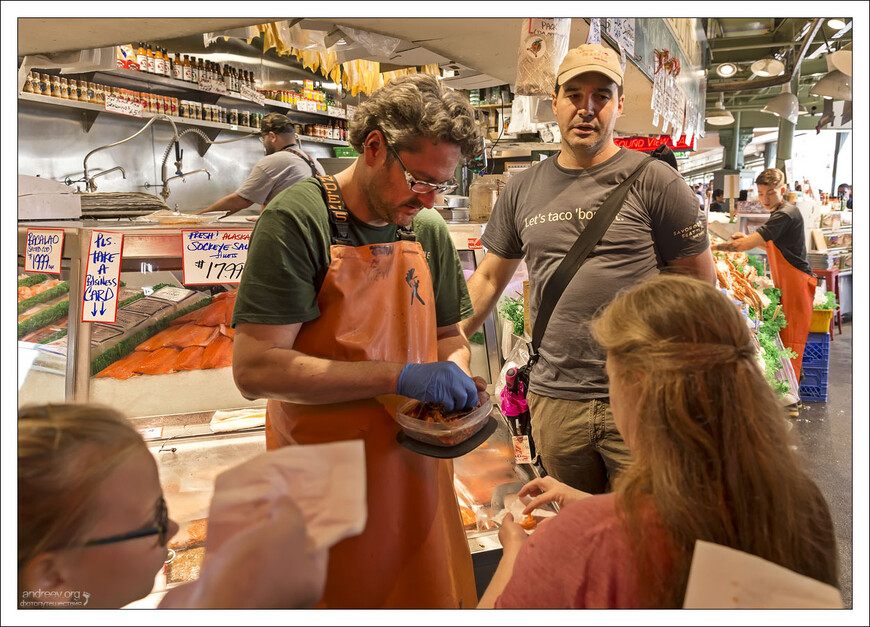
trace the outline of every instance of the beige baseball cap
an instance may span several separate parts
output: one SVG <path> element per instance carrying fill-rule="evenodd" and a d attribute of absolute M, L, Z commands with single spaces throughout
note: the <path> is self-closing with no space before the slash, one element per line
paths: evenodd
<path fill-rule="evenodd" d="M 561 85 L 578 75 L 588 72 L 597 72 L 603 74 L 614 81 L 617 85 L 621 85 L 623 81 L 623 72 L 620 60 L 620 55 L 614 50 L 599 44 L 583 44 L 569 51 L 558 68 L 557 79 L 557 85 Z"/>

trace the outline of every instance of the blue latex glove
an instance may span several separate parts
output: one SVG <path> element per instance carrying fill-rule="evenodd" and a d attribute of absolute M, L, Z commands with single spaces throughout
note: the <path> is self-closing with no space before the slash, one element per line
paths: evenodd
<path fill-rule="evenodd" d="M 447 412 L 456 409 L 470 409 L 478 405 L 478 392 L 474 380 L 462 371 L 455 363 L 448 361 L 421 364 L 407 363 L 400 374 L 397 390 L 398 394 L 422 401 L 442 404 Z"/>

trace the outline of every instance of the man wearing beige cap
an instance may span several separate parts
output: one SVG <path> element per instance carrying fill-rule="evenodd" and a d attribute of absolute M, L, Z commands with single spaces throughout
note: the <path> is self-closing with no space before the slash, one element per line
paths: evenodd
<path fill-rule="evenodd" d="M 664 270 L 685 273 L 715 283 L 715 273 L 704 222 L 696 197 L 674 168 L 654 159 L 636 179 L 612 224 L 573 277 L 554 308 L 539 348 L 539 359 L 532 369 L 528 395 L 533 439 L 546 472 L 557 479 L 588 493 L 606 492 L 614 476 L 630 462 L 629 452 L 614 424 L 610 404 L 604 352 L 590 334 L 588 322 L 619 291 Z M 599 44 L 585 44 L 569 51 L 559 68 L 552 105 L 561 133 L 561 152 L 510 178 L 498 199 L 481 240 L 488 253 L 468 283 L 476 314 L 462 323 L 462 330 L 470 336 L 490 313 L 521 262 L 526 261 L 530 279 L 530 319 L 533 324 L 540 306 L 544 285 L 608 195 L 647 157 L 641 153 L 618 147 L 613 140 L 614 126 L 623 109 L 623 71 L 618 52 Z"/>
<path fill-rule="evenodd" d="M 314 159 L 302 151 L 296 142 L 296 137 L 292 122 L 281 113 L 270 113 L 264 117 L 261 123 L 259 139 L 263 144 L 266 156 L 259 160 L 246 180 L 238 190 L 224 197 L 202 210 L 198 214 L 216 211 L 226 211 L 226 215 L 230 215 L 250 206 L 255 203 L 265 206 L 280 192 L 297 182 L 317 174 L 325 174 L 322 166 Z"/>

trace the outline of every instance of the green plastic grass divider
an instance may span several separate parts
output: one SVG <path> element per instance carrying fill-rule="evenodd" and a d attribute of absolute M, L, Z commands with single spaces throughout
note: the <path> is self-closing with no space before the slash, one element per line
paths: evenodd
<path fill-rule="evenodd" d="M 69 290 L 69 282 L 65 281 L 52 288 L 25 300 L 18 302 L 18 315 L 37 305 L 54 299 L 68 292 Z"/>

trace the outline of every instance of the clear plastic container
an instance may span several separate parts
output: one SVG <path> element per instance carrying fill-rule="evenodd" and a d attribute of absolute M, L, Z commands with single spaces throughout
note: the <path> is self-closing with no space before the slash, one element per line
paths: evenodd
<path fill-rule="evenodd" d="M 407 415 L 420 401 L 412 400 L 401 406 L 397 412 L 397 421 L 407 436 L 424 443 L 444 447 L 455 446 L 464 442 L 470 438 L 483 428 L 492 412 L 493 406 L 489 397 L 486 393 L 482 393 L 480 406 L 471 410 L 466 414 L 446 422 L 432 422 Z"/>

